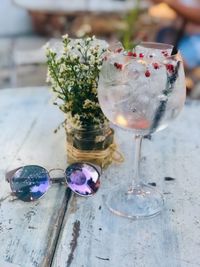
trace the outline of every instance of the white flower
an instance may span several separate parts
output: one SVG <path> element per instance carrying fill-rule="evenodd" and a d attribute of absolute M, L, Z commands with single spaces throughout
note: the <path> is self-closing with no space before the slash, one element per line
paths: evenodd
<path fill-rule="evenodd" d="M 85 70 L 89 70 L 89 66 L 85 65 L 83 65 L 83 69 Z"/>
<path fill-rule="evenodd" d="M 80 73 L 80 70 L 76 65 L 74 68 L 74 71 L 78 73 L 79 71 Z"/>
<path fill-rule="evenodd" d="M 81 45 L 79 43 L 77 46 L 78 51 L 79 50 L 81 49 Z"/>
<path fill-rule="evenodd" d="M 65 64 L 62 64 L 60 68 L 60 72 L 62 72 L 66 71 L 66 67 Z"/>
<path fill-rule="evenodd" d="M 64 47 L 64 51 L 65 53 L 73 49 L 72 48 L 70 45 L 68 45 Z"/>
<path fill-rule="evenodd" d="M 45 50 L 48 50 L 50 47 L 50 45 L 48 41 L 45 45 L 44 44 L 42 48 Z"/>
<path fill-rule="evenodd" d="M 69 35 L 68 37 L 68 34 L 66 34 L 61 37 L 64 39 L 68 39 Z"/>
<path fill-rule="evenodd" d="M 83 107 L 84 108 L 86 109 L 92 107 L 90 108 L 94 108 L 96 105 L 96 103 L 88 99 L 87 98 L 84 102 Z"/>
<path fill-rule="evenodd" d="M 60 78 L 59 81 L 62 85 L 62 82 L 64 84 L 65 83 L 65 79 L 64 78 Z"/>
<path fill-rule="evenodd" d="M 95 48 L 93 47 L 92 46 L 89 50 L 90 55 L 94 53 L 95 52 Z"/>
<path fill-rule="evenodd" d="M 45 47 L 47 47 L 46 50 L 46 54 L 56 53 L 55 52 L 55 51 L 51 48 L 47 46 Z"/>
<path fill-rule="evenodd" d="M 51 76 L 49 70 L 47 70 L 46 82 L 48 83 L 51 82 Z"/>
<path fill-rule="evenodd" d="M 80 115 L 79 114 L 75 114 L 74 118 L 77 120 L 80 120 Z"/>
<path fill-rule="evenodd" d="M 93 40 L 91 39 L 93 38 L 89 37 L 87 39 L 86 37 L 86 42 L 89 42 Z"/>
<path fill-rule="evenodd" d="M 73 61 L 78 59 L 78 55 L 74 54 L 71 53 L 70 56 L 70 60 Z"/>
<path fill-rule="evenodd" d="M 90 63 L 93 64 L 95 64 L 96 58 L 95 60 L 95 56 L 91 55 L 90 59 Z"/>

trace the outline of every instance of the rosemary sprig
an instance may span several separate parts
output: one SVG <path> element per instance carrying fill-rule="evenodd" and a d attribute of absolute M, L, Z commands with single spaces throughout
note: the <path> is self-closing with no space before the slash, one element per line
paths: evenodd
<path fill-rule="evenodd" d="M 178 72 L 180 65 L 180 61 L 178 61 L 174 70 L 172 74 L 168 72 L 167 73 L 167 79 L 166 86 L 162 93 L 166 98 L 162 100 L 160 100 L 160 103 L 156 110 L 152 125 L 151 124 L 150 134 L 153 133 L 158 126 L 160 122 L 163 117 L 167 106 L 167 101 L 168 103 L 169 96 L 173 90 L 175 82 L 176 82 L 178 76 Z"/>

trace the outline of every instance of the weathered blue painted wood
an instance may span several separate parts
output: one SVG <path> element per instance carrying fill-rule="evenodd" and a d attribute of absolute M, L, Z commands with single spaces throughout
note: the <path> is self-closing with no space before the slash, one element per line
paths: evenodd
<path fill-rule="evenodd" d="M 132 133 L 116 129 L 116 140 L 125 157 L 125 162 L 120 165 L 113 165 L 103 172 L 100 191 L 91 198 L 72 197 L 66 212 L 66 204 L 65 187 L 57 185 L 53 186 L 47 194 L 40 201 L 33 203 L 24 203 L 18 200 L 14 201 L 10 194 L 9 186 L 4 180 L 4 173 L 6 169 L 33 163 L 42 165 L 47 168 L 56 167 L 65 167 L 66 163 L 65 150 L 65 136 L 62 130 L 56 135 L 52 132 L 63 118 L 61 113 L 49 102 L 50 97 L 48 91 L 43 88 L 4 90 L 0 91 L 0 232 L 0 266 L 33 267 L 114 267 L 196 267 L 200 266 L 199 256 L 200 252 L 199 238 L 200 234 L 200 181 L 199 177 L 200 147 L 200 107 L 199 102 L 189 102 L 180 116 L 170 127 L 154 135 L 151 140 L 144 140 L 142 159 L 142 175 L 147 182 L 155 182 L 157 187 L 165 194 L 165 208 L 161 216 L 144 221 L 135 221 L 119 218 L 108 211 L 103 200 L 103 196 L 109 193 L 112 187 L 120 183 L 129 183 L 132 175 L 134 144 L 131 145 Z M 174 177 L 173 181 L 166 181 L 165 177 Z M 60 226 L 64 215 L 64 221 L 60 232 Z"/>
<path fill-rule="evenodd" d="M 26 203 L 19 200 L 14 200 L 10 193 L 9 183 L 5 182 L 4 174 L 6 170 L 27 164 L 36 164 L 41 165 L 49 169 L 53 167 L 66 167 L 65 139 L 64 132 L 60 131 L 56 136 L 53 131 L 63 119 L 62 115 L 50 102 L 50 95 L 47 88 L 23 88 L 25 89 L 0 90 L 0 259 L 1 267 L 9 266 L 9 262 L 15 264 L 19 267 L 35 267 L 50 266 L 50 262 L 54 251 L 60 226 L 67 201 L 67 195 L 65 195 L 66 186 L 53 185 L 44 197 L 38 201 L 33 203 Z"/>
<path fill-rule="evenodd" d="M 145 140 L 143 148 L 142 175 L 147 182 L 155 182 L 158 188 L 165 194 L 165 208 L 162 215 L 145 221 L 133 221 L 117 217 L 108 211 L 103 200 L 103 195 L 109 194 L 112 187 L 117 184 L 130 182 L 134 147 L 131 143 L 132 134 L 117 129 L 118 141 L 125 157 L 125 162 L 119 166 L 113 166 L 104 172 L 101 179 L 102 183 L 100 191 L 91 199 L 81 199 L 77 197 L 73 197 L 70 202 L 69 209 L 65 217 L 64 225 L 52 266 L 57 267 L 142 267 L 200 267 L 200 245 L 199 241 L 200 233 L 200 180 L 199 176 L 200 164 L 200 103 L 190 102 L 176 121 L 167 129 L 154 135 L 151 141 Z M 171 177 L 176 179 L 168 182 L 164 177 Z"/>

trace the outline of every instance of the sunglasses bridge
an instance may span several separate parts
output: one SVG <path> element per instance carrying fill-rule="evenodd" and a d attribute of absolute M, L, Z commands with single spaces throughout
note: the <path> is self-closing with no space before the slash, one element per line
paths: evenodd
<path fill-rule="evenodd" d="M 63 169 L 59 168 L 52 168 L 54 169 L 50 169 L 48 173 L 50 178 L 50 181 L 53 183 L 66 183 L 66 178 L 65 171 Z M 57 175 L 55 175 L 56 171 L 57 173 L 58 174 L 58 172 L 60 172 L 59 175 Z M 54 175 L 51 174 L 53 173 Z"/>

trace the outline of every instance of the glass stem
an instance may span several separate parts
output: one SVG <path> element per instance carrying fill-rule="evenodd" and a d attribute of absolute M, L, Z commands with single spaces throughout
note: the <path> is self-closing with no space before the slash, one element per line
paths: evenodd
<path fill-rule="evenodd" d="M 132 191 L 136 188 L 140 187 L 141 183 L 140 172 L 140 166 L 141 150 L 142 140 L 143 136 L 141 135 L 135 135 L 135 154 L 134 171 L 134 177 L 132 181 L 132 185 L 131 190 Z"/>

